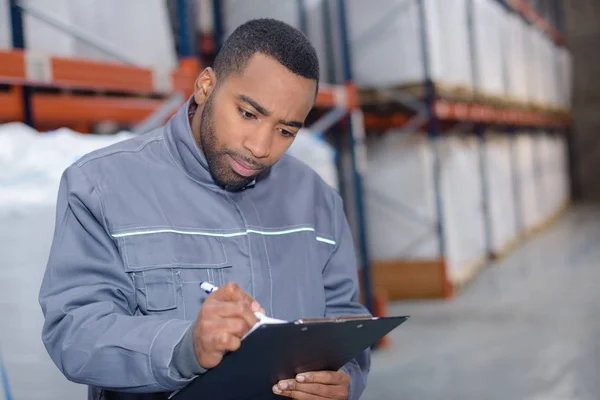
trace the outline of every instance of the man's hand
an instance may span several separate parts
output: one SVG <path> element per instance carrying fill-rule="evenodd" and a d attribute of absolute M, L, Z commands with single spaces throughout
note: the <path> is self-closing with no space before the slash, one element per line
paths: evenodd
<path fill-rule="evenodd" d="M 193 339 L 195 355 L 200 365 L 206 369 L 212 368 L 220 363 L 226 351 L 235 351 L 240 347 L 242 338 L 258 320 L 254 314 L 255 311 L 263 311 L 258 303 L 235 283 L 228 283 L 209 295 L 202 306 L 193 329 Z"/>
<path fill-rule="evenodd" d="M 322 400 L 324 399 L 347 400 L 350 382 L 350 376 L 346 373 L 342 371 L 320 371 L 318 372 L 308 372 L 300 374 L 294 379 L 280 381 L 278 384 L 273 387 L 273 392 L 278 395 L 301 400 Z"/>

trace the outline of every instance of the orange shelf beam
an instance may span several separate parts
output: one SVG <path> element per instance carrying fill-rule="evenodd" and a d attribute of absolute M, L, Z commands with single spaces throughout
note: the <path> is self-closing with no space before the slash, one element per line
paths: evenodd
<path fill-rule="evenodd" d="M 0 122 L 19 121 L 23 120 L 22 100 L 20 88 L 13 88 L 7 92 L 0 92 Z"/>
<path fill-rule="evenodd" d="M 437 118 L 443 122 L 463 122 L 482 123 L 496 125 L 511 125 L 525 127 L 558 128 L 566 128 L 570 123 L 570 117 L 566 115 L 558 115 L 535 111 L 527 111 L 501 108 L 483 104 L 475 104 L 438 100 L 434 105 L 434 110 Z M 378 131 L 402 127 L 412 118 L 412 114 L 399 112 L 393 113 L 382 113 L 366 112 L 364 119 L 366 129 Z"/>
<path fill-rule="evenodd" d="M 178 90 L 190 95 L 200 67 L 198 61 L 186 60 L 180 68 L 172 71 L 165 71 L 149 68 L 136 67 L 121 63 L 39 55 L 32 54 L 18 50 L 0 50 L 0 83 L 35 86 L 104 91 L 114 91 L 135 94 L 167 94 Z"/>
<path fill-rule="evenodd" d="M 331 85 L 324 83 L 319 83 L 319 91 L 315 103 L 315 107 L 327 108 L 340 107 L 344 107 L 350 109 L 352 109 L 358 106 L 358 93 L 357 89 L 353 84 L 339 85 Z"/>
<path fill-rule="evenodd" d="M 97 96 L 63 95 L 45 94 L 39 93 L 32 96 L 32 107 L 36 123 L 45 124 L 56 124 L 77 122 L 90 123 L 101 121 L 111 121 L 126 124 L 141 121 L 155 110 L 162 104 L 162 100 L 152 99 L 140 99 Z"/>
<path fill-rule="evenodd" d="M 89 60 L 52 57 L 51 64 L 53 80 L 53 84 L 62 87 L 73 87 L 111 91 L 118 91 L 142 93 L 151 93 L 154 91 L 153 80 L 153 73 L 151 69 L 135 67 L 127 65 L 122 65 L 115 63 L 98 62 Z"/>

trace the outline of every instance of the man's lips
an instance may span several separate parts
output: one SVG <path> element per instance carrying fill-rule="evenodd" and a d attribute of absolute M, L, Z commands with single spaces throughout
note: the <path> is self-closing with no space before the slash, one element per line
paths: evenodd
<path fill-rule="evenodd" d="M 241 176 L 248 177 L 255 175 L 264 168 L 245 162 L 230 155 L 228 155 L 232 169 Z"/>

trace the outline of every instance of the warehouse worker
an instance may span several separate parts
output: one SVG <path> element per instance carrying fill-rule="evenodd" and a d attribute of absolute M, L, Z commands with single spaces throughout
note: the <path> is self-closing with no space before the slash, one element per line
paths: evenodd
<path fill-rule="evenodd" d="M 257 321 L 253 312 L 259 309 L 276 318 L 288 320 L 312 317 L 360 315 L 368 314 L 358 301 L 357 270 L 353 242 L 339 195 L 309 167 L 285 154 L 314 104 L 320 69 L 315 50 L 300 32 L 281 22 L 262 18 L 242 25 L 229 37 L 214 62 L 214 69 L 206 68 L 197 79 L 193 96 L 163 128 L 87 155 L 64 171 L 59 190 L 55 233 L 39 300 L 45 317 L 43 340 L 52 359 L 69 380 L 89 385 L 92 399 L 161 399 L 219 364 L 225 351 L 236 351 L 242 337 Z M 316 371 L 276 383 L 272 389 L 278 395 L 300 399 L 358 399 L 365 388 L 370 359 L 368 349 L 337 371 Z M 206 281 L 221 288 L 209 295 L 201 289 L 198 283 Z"/>

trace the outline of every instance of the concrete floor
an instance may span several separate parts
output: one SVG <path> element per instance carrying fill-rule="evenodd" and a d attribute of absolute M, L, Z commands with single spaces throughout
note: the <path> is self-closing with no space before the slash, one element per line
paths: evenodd
<path fill-rule="evenodd" d="M 554 227 L 531 240 L 508 257 L 483 271 L 475 281 L 455 298 L 449 301 L 404 302 L 391 305 L 390 314 L 412 315 L 411 319 L 391 335 L 392 347 L 375 353 L 365 400 L 409 399 L 482 400 L 541 400 L 600 399 L 600 291 L 596 288 L 600 281 L 600 208 L 580 207 L 568 212 Z M 52 233 L 53 210 L 41 209 L 21 213 L 0 211 L 0 343 L 14 398 L 18 400 L 53 399 L 85 399 L 86 388 L 67 382 L 48 358 L 40 341 L 41 315 L 37 301 L 37 293 L 42 276 Z"/>

